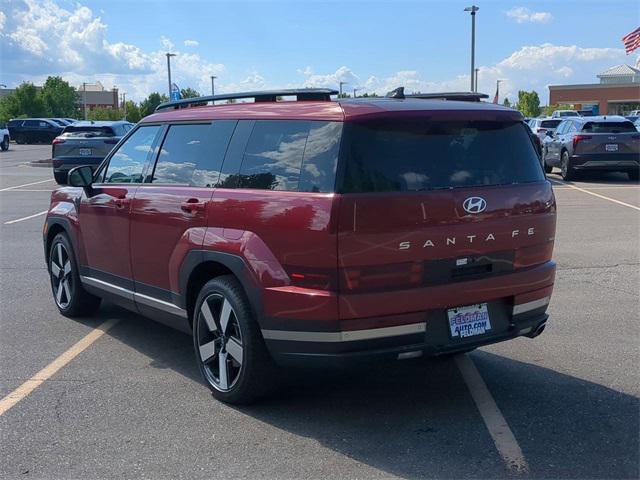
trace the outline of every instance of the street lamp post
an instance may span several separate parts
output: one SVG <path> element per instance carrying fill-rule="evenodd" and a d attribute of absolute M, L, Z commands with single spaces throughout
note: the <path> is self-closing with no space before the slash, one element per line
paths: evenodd
<path fill-rule="evenodd" d="M 215 91 L 214 80 L 218 77 L 216 76 L 211 76 L 211 95 L 213 96 L 215 95 Z"/>
<path fill-rule="evenodd" d="M 470 12 L 472 21 L 471 46 L 471 92 L 475 91 L 474 88 L 474 82 L 475 60 L 475 19 L 476 13 L 479 9 L 479 7 L 472 5 L 471 7 L 467 7 L 463 10 Z"/>
<path fill-rule="evenodd" d="M 168 82 L 169 92 L 169 97 L 171 100 L 171 92 L 172 86 L 171 73 L 170 58 L 176 56 L 176 54 L 168 53 L 169 52 L 166 53 L 167 61 Z"/>
<path fill-rule="evenodd" d="M 87 112 L 86 93 L 86 82 L 83 82 L 83 119 L 86 120 L 87 120 Z"/>
<path fill-rule="evenodd" d="M 347 83 L 349 82 L 340 81 L 339 84 L 339 98 L 342 98 L 343 94 L 343 85 L 349 84 Z"/>
<path fill-rule="evenodd" d="M 356 92 L 360 89 L 354 88 L 353 88 L 353 98 L 356 98 Z"/>
<path fill-rule="evenodd" d="M 474 87 L 475 87 L 474 91 L 477 92 L 478 90 L 478 76 L 479 68 L 475 68 L 475 82 Z"/>

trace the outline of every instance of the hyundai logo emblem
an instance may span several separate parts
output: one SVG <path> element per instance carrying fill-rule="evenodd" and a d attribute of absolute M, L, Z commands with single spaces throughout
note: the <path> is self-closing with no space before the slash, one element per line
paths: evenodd
<path fill-rule="evenodd" d="M 479 197 L 470 197 L 464 200 L 463 205 L 464 210 L 468 213 L 474 214 L 478 214 L 482 212 L 486 209 L 487 203 L 483 198 Z"/>

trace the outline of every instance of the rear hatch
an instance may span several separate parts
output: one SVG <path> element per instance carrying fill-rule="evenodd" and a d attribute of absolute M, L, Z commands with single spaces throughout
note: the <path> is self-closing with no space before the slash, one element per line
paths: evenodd
<path fill-rule="evenodd" d="M 640 132 L 638 132 L 633 123 L 629 121 L 621 121 L 617 122 L 607 121 L 593 121 L 585 123 L 582 128 L 581 133 L 573 137 L 574 146 L 573 153 L 576 155 L 595 155 L 600 156 L 605 155 L 613 160 L 625 158 L 626 159 L 638 161 L 638 156 L 640 153 Z"/>
<path fill-rule="evenodd" d="M 370 315 L 391 315 L 426 309 L 437 302 L 435 297 L 446 291 L 448 296 L 459 297 L 452 305 L 464 304 L 465 282 L 501 276 L 547 262 L 551 257 L 555 227 L 555 203 L 550 183 L 546 180 L 525 125 L 512 119 L 501 120 L 493 114 L 492 120 L 485 120 L 475 111 L 476 118 L 448 121 L 414 118 L 408 120 L 382 119 L 345 124 L 339 183 L 340 207 L 338 250 L 342 318 L 353 318 Z M 370 299 L 377 303 L 371 310 L 357 297 Z M 491 296 L 491 286 L 486 285 L 487 296 Z M 376 298 L 386 300 L 383 304 L 376 302 Z"/>
<path fill-rule="evenodd" d="M 67 163 L 75 163 L 98 164 L 111 150 L 118 142 L 121 137 L 112 126 L 79 126 L 69 125 L 61 135 L 54 140 L 52 148 L 52 158 L 56 167 L 56 160 L 60 164 Z"/>

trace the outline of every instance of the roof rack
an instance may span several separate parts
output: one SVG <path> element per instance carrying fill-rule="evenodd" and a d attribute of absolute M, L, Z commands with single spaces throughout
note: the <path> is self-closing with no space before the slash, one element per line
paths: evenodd
<path fill-rule="evenodd" d="M 387 93 L 386 97 L 400 99 L 408 98 L 425 99 L 435 99 L 459 101 L 479 102 L 490 97 L 486 94 L 475 92 L 448 92 L 428 93 L 406 94 L 404 92 L 404 87 L 399 87 Z"/>
<path fill-rule="evenodd" d="M 185 108 L 195 104 L 205 104 L 211 102 L 227 100 L 235 100 L 253 98 L 255 102 L 275 102 L 277 97 L 288 96 L 296 96 L 296 100 L 300 101 L 304 100 L 309 101 L 329 101 L 331 95 L 337 95 L 339 92 L 333 89 L 319 88 L 305 88 L 303 89 L 293 89 L 271 90 L 223 94 L 190 98 L 161 103 L 156 108 L 156 112 L 162 110 L 172 108 L 174 109 Z"/>

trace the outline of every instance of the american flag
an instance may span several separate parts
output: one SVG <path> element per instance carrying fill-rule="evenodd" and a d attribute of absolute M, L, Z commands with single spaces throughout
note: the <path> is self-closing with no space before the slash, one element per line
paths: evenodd
<path fill-rule="evenodd" d="M 640 47 L 640 26 L 622 38 L 622 42 L 624 43 L 626 54 L 630 54 L 635 50 Z"/>

